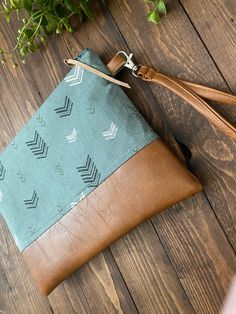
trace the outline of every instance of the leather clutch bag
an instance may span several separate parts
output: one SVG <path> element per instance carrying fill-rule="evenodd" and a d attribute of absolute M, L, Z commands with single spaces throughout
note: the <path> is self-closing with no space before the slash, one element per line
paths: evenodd
<path fill-rule="evenodd" d="M 28 267 L 41 293 L 47 295 L 69 275 L 116 240 L 140 223 L 164 209 L 202 190 L 202 186 L 199 182 L 172 153 L 149 126 L 119 86 L 79 66 L 75 66 L 68 74 L 0 156 L 0 210 Z M 87 48 L 76 59 L 106 75 L 111 75 L 98 56 Z"/>

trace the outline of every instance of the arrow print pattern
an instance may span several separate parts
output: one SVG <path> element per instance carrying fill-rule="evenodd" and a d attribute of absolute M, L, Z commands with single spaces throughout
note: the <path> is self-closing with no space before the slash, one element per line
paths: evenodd
<path fill-rule="evenodd" d="M 81 176 L 84 183 L 87 184 L 88 184 L 89 187 L 96 187 L 99 185 L 100 177 L 101 176 L 96 166 L 89 155 L 87 157 L 86 164 L 77 168 L 77 169 Z"/>
<path fill-rule="evenodd" d="M 73 103 L 68 96 L 66 96 L 64 106 L 62 107 L 56 108 L 55 111 L 61 118 L 68 116 L 70 116 L 73 108 Z"/>
<path fill-rule="evenodd" d="M 48 150 L 48 146 L 42 138 L 37 131 L 35 131 L 35 135 L 33 140 L 31 141 L 26 142 L 26 144 L 30 149 L 34 155 L 37 159 L 42 159 L 47 157 Z"/>
<path fill-rule="evenodd" d="M 79 203 L 77 202 L 71 202 L 71 204 L 70 205 L 71 209 Z"/>
<path fill-rule="evenodd" d="M 74 86 L 82 83 L 84 71 L 85 70 L 78 66 L 76 66 L 73 74 L 69 76 L 66 77 L 65 80 L 69 85 L 70 86 Z"/>
<path fill-rule="evenodd" d="M 45 127 L 46 125 L 46 123 L 42 116 L 39 114 L 36 118 L 36 119 L 41 126 Z"/>
<path fill-rule="evenodd" d="M 95 108 L 91 103 L 90 105 L 87 109 L 89 113 L 90 114 L 94 114 L 95 112 Z"/>
<path fill-rule="evenodd" d="M 56 206 L 60 215 L 64 215 L 65 213 L 65 209 L 61 202 L 60 203 L 60 204 Z"/>
<path fill-rule="evenodd" d="M 35 228 L 31 225 L 32 226 L 28 226 L 28 230 L 31 236 L 35 234 Z"/>
<path fill-rule="evenodd" d="M 4 180 L 6 174 L 6 170 L 3 165 L 1 161 L 0 162 L 0 180 Z"/>
<path fill-rule="evenodd" d="M 64 170 L 62 165 L 59 160 L 55 166 L 56 171 L 62 176 L 64 176 Z"/>
<path fill-rule="evenodd" d="M 102 132 L 102 134 L 105 139 L 106 140 L 110 140 L 116 138 L 118 127 L 117 129 L 116 125 L 112 122 L 110 126 L 110 129 L 108 131 Z"/>
<path fill-rule="evenodd" d="M 75 202 L 71 202 L 70 207 L 71 205 L 71 209 L 72 208 L 77 205 L 80 201 L 82 201 L 85 197 L 86 196 L 84 192 L 81 192 L 80 198 L 79 201 Z"/>
<path fill-rule="evenodd" d="M 84 192 L 82 192 L 80 196 L 79 202 L 80 201 L 82 201 L 85 197 L 86 196 Z"/>
<path fill-rule="evenodd" d="M 19 178 L 22 183 L 25 183 L 26 179 L 22 172 L 21 171 L 20 169 L 16 174 L 18 178 Z"/>
<path fill-rule="evenodd" d="M 37 207 L 39 199 L 39 197 L 36 192 L 34 189 L 34 191 L 31 199 L 25 200 L 24 201 L 25 205 L 27 208 L 28 209 L 32 209 Z"/>
<path fill-rule="evenodd" d="M 74 143 L 76 141 L 77 137 L 77 130 L 74 128 L 73 127 L 72 133 L 70 135 L 66 136 L 67 141 L 70 143 Z"/>
<path fill-rule="evenodd" d="M 15 149 L 16 150 L 18 146 L 17 145 L 15 141 L 14 140 L 11 144 L 14 150 Z"/>

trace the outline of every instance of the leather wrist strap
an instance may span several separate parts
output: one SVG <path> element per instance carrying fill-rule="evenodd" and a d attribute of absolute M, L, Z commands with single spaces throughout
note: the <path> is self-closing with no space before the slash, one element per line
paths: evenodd
<path fill-rule="evenodd" d="M 133 74 L 145 81 L 161 85 L 175 93 L 188 103 L 205 117 L 216 127 L 232 139 L 236 140 L 236 128 L 229 122 L 212 108 L 203 98 L 232 106 L 236 106 L 236 96 L 225 93 L 212 88 L 210 88 L 183 80 L 172 78 L 160 73 L 156 70 L 144 65 L 137 66 L 132 62 L 131 57 L 127 56 L 123 51 L 122 53 L 128 58 L 126 59 L 119 54 L 113 57 L 107 66 L 113 77 L 124 67 L 131 69 Z M 70 66 L 74 65 L 79 66 L 107 80 L 124 87 L 130 88 L 129 84 L 118 80 L 92 67 L 77 60 L 72 59 L 68 59 L 64 62 Z"/>
<path fill-rule="evenodd" d="M 208 119 L 209 121 L 221 131 L 236 141 L 236 128 L 229 122 L 213 109 L 203 98 L 215 101 L 227 105 L 236 106 L 236 96 L 231 95 L 224 92 L 219 91 L 215 89 L 174 78 L 169 77 L 165 75 L 159 73 L 158 71 L 146 66 L 140 65 L 134 74 L 143 80 L 153 83 L 161 85 L 167 88 L 176 94 L 191 105 L 195 109 Z M 122 67 L 124 67 L 127 61 L 118 53 L 107 65 L 107 67 L 114 76 Z"/>
<path fill-rule="evenodd" d="M 227 93 L 211 88 L 201 85 L 197 84 L 187 81 L 174 78 L 175 81 L 187 86 L 190 90 L 202 97 L 213 101 L 225 104 L 230 105 L 236 106 L 236 96 Z M 126 62 L 126 60 L 120 55 L 115 55 L 110 61 L 107 65 L 107 67 L 113 76 L 115 76 L 124 66 Z M 147 68 L 148 70 L 148 67 L 141 66 L 140 69 L 141 73 L 142 72 L 141 68 Z M 154 71 L 158 73 L 157 69 Z M 144 79 L 143 76 L 142 79 Z"/>
<path fill-rule="evenodd" d="M 230 137 L 236 140 L 236 128 L 232 125 L 224 118 L 218 113 L 204 100 L 196 93 L 197 92 L 202 89 L 195 85 L 195 93 L 191 88 L 191 85 L 187 84 L 182 81 L 176 80 L 161 74 L 150 68 L 145 66 L 141 66 L 137 74 L 141 78 L 146 81 L 152 82 L 163 86 L 175 93 L 188 103 L 195 109 L 208 119 L 208 120 L 220 130 Z M 235 101 L 226 94 L 223 98 L 224 103 L 228 103 L 231 98 L 231 104 L 236 105 L 236 97 L 234 97 Z M 217 92 L 213 92 L 214 98 L 217 98 L 218 94 Z M 211 94 L 207 93 L 208 99 L 212 99 Z"/>

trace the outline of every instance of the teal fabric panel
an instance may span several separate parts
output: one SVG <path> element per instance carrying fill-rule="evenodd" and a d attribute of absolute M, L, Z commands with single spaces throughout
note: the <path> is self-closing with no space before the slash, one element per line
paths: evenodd
<path fill-rule="evenodd" d="M 119 167 L 141 149 L 158 137 L 135 108 L 121 88 L 79 67 L 74 67 L 67 75 L 0 156 L 0 211 L 7 223 L 18 247 L 22 251 L 99 185 Z M 107 73 L 108 71 L 97 55 L 86 48 L 77 59 Z"/>

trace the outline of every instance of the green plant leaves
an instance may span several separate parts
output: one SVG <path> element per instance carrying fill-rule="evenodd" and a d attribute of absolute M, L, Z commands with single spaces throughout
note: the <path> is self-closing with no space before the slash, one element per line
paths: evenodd
<path fill-rule="evenodd" d="M 150 12 L 147 18 L 149 22 L 152 22 L 158 24 L 160 21 L 160 17 L 157 11 L 156 10 L 152 10 L 154 11 Z"/>
<path fill-rule="evenodd" d="M 68 32 L 73 32 L 74 31 L 69 22 L 69 19 L 66 17 L 62 19 L 62 22 L 64 26 Z"/>
<path fill-rule="evenodd" d="M 93 14 L 91 10 L 89 5 L 89 1 L 87 0 L 80 0 L 80 6 L 82 10 L 85 14 L 87 18 L 91 20 L 92 18 L 93 20 Z"/>
<path fill-rule="evenodd" d="M 94 17 L 93 12 L 91 8 L 92 4 L 95 0 L 3 0 L 2 3 L 3 13 L 7 22 L 10 22 L 12 14 L 16 14 L 18 18 L 22 15 L 26 17 L 22 19 L 22 24 L 16 35 L 16 46 L 9 52 L 5 52 L 0 48 L 0 62 L 5 63 L 7 56 L 12 57 L 16 51 L 24 60 L 28 53 L 36 51 L 39 45 L 45 42 L 48 35 L 54 33 L 59 34 L 65 30 L 69 32 L 75 31 L 71 25 L 72 21 L 71 19 L 76 16 L 81 23 L 83 17 L 84 17 L 90 20 Z M 156 24 L 160 23 L 160 17 L 166 14 L 166 8 L 164 0 L 139 0 L 141 1 L 145 1 L 154 7 L 147 17 L 148 21 L 152 22 Z M 106 5 L 106 0 L 96 0 L 101 5 Z"/>
<path fill-rule="evenodd" d="M 2 3 L 3 8 L 6 20 L 9 24 L 11 16 L 10 13 L 10 8 L 4 3 Z"/>
<path fill-rule="evenodd" d="M 166 15 L 167 13 L 166 7 L 164 1 L 165 0 L 146 0 L 147 3 L 151 3 L 155 6 L 153 10 L 149 13 L 148 18 L 147 16 L 148 21 L 152 22 L 156 24 L 159 24 L 160 22 L 160 16 L 162 15 Z"/>
<path fill-rule="evenodd" d="M 21 36 L 25 41 L 29 41 L 33 35 L 34 33 L 34 29 L 30 28 L 29 29 L 25 29 L 21 31 Z"/>
<path fill-rule="evenodd" d="M 54 16 L 53 15 L 48 17 L 47 16 L 47 21 L 48 23 L 44 29 L 46 32 L 46 33 L 50 33 L 49 34 L 56 30 L 58 22 L 58 19 Z"/>
<path fill-rule="evenodd" d="M 20 9 L 21 5 L 20 1 L 12 0 L 10 0 L 10 1 L 12 8 L 16 9 Z"/>
<path fill-rule="evenodd" d="M 23 0 L 23 6 L 26 11 L 30 14 L 30 13 L 32 10 L 32 6 L 33 2 L 30 0 Z"/>
<path fill-rule="evenodd" d="M 20 49 L 20 53 L 22 57 L 25 57 L 28 52 L 28 48 L 24 46 L 25 47 L 21 47 Z"/>
<path fill-rule="evenodd" d="M 72 0 L 64 0 L 64 3 L 67 9 L 71 12 L 76 13 L 78 12 L 78 8 Z"/>
<path fill-rule="evenodd" d="M 167 14 L 167 12 L 165 4 L 163 0 L 159 0 L 157 3 L 157 9 L 160 14 L 165 15 Z"/>

